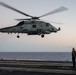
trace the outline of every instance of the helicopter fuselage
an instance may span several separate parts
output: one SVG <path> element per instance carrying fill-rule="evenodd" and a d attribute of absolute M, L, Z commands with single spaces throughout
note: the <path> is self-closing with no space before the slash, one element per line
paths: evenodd
<path fill-rule="evenodd" d="M 42 21 L 38 21 L 34 20 L 36 21 L 32 21 L 28 20 L 30 21 L 22 21 L 17 24 L 17 25 L 3 28 L 0 29 L 0 32 L 7 33 L 27 33 L 27 35 L 41 35 L 41 37 L 44 37 L 44 34 L 49 34 L 53 32 L 56 32 L 60 30 L 60 28 L 57 29 L 57 28 L 53 26 L 49 23 Z"/>

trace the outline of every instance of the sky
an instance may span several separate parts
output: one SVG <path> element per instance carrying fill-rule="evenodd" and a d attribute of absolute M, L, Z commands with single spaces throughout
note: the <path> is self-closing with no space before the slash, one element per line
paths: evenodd
<path fill-rule="evenodd" d="M 66 7 L 70 10 L 62 12 L 55 14 L 40 18 L 43 20 L 45 20 L 49 22 L 54 26 L 58 28 L 59 27 L 61 27 L 61 31 L 60 31 L 56 33 L 52 33 L 48 35 L 44 35 L 46 36 L 43 38 L 40 37 L 42 36 L 34 35 L 29 36 L 26 34 L 20 34 L 20 38 L 18 40 L 17 36 L 16 38 L 17 34 L 10 34 L 4 33 L 0 33 L 0 52 L 71 52 L 72 48 L 75 47 L 76 49 L 76 0 L 0 0 L 0 1 L 10 5 L 11 6 L 21 11 L 33 16 L 40 16 L 53 10 L 62 6 Z M 19 22 L 14 19 L 21 18 L 27 18 L 27 17 L 21 14 L 11 10 L 4 7 L 0 6 L 0 28 L 16 25 Z M 59 24 L 51 23 L 51 21 L 53 21 L 62 23 L 64 24 Z"/>

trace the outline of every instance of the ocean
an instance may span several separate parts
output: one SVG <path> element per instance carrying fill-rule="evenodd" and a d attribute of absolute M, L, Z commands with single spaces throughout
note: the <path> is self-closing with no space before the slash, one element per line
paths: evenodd
<path fill-rule="evenodd" d="M 0 52 L 0 59 L 12 59 L 10 60 L 14 59 L 17 60 L 15 59 L 20 60 L 38 60 L 51 61 L 72 61 L 71 58 L 71 52 Z"/>

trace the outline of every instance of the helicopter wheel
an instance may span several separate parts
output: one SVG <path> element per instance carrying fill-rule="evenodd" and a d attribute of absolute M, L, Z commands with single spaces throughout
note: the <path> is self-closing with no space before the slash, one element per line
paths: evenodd
<path fill-rule="evenodd" d="M 19 34 L 18 36 L 17 34 L 17 38 L 20 38 Z"/>
<path fill-rule="evenodd" d="M 41 37 L 44 38 L 44 34 L 42 34 Z"/>

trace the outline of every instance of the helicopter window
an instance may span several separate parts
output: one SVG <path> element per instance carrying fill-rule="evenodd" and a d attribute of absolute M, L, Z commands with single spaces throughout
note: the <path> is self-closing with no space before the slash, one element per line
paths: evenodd
<path fill-rule="evenodd" d="M 49 23 L 46 23 L 46 27 L 49 27 Z"/>
<path fill-rule="evenodd" d="M 20 26 L 24 24 L 24 21 L 22 21 L 18 23 L 17 26 Z"/>
<path fill-rule="evenodd" d="M 34 21 L 31 22 L 34 23 Z"/>
<path fill-rule="evenodd" d="M 32 25 L 33 28 L 36 28 L 36 25 Z"/>

